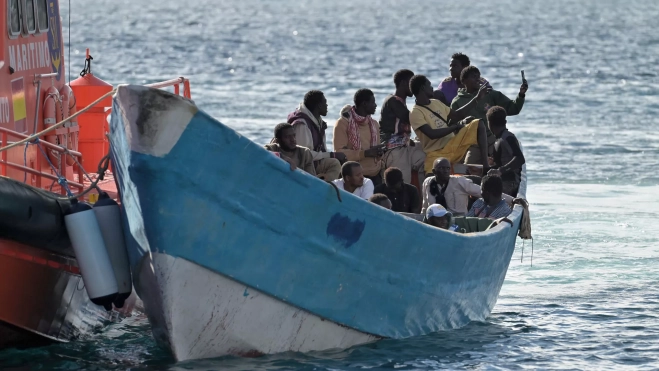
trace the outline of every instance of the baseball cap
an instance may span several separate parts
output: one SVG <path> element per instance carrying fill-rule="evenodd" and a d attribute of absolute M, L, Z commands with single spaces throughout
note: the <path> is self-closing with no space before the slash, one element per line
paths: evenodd
<path fill-rule="evenodd" d="M 427 208 L 426 212 L 426 216 L 427 218 L 436 217 L 442 217 L 446 215 L 447 211 L 442 205 L 438 204 L 432 204 Z"/>

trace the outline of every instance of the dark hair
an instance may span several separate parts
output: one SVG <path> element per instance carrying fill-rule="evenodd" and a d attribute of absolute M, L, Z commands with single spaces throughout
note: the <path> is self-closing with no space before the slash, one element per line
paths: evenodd
<path fill-rule="evenodd" d="M 467 55 L 460 52 L 456 53 L 454 53 L 451 58 L 454 59 L 458 60 L 460 64 L 461 64 L 463 68 L 470 66 L 470 60 L 468 56 Z"/>
<path fill-rule="evenodd" d="M 370 98 L 374 96 L 373 92 L 369 89 L 362 88 L 364 89 L 358 89 L 354 96 L 354 102 L 355 106 L 357 106 L 370 100 Z"/>
<path fill-rule="evenodd" d="M 369 198 L 369 202 L 371 202 L 379 205 L 382 206 L 382 202 L 386 201 L 384 200 L 390 201 L 386 195 L 381 193 L 375 193 Z"/>
<path fill-rule="evenodd" d="M 482 178 L 481 184 L 483 191 L 492 194 L 496 196 L 497 195 L 501 196 L 503 192 L 503 186 L 501 178 L 498 176 L 491 176 L 487 175 Z"/>
<path fill-rule="evenodd" d="M 405 69 L 401 69 L 396 72 L 393 76 L 393 80 L 396 87 L 404 80 L 412 78 L 414 74 L 411 70 Z"/>
<path fill-rule="evenodd" d="M 474 66 L 468 66 L 463 69 L 460 74 L 460 81 L 463 83 L 468 78 L 472 75 L 477 73 L 480 74 L 480 72 L 478 68 Z"/>
<path fill-rule="evenodd" d="M 402 172 L 399 168 L 395 167 L 390 167 L 386 169 L 384 173 L 385 183 L 388 186 L 392 186 L 399 183 L 399 182 L 403 180 L 403 174 Z"/>
<path fill-rule="evenodd" d="M 427 81 L 430 81 L 423 75 L 414 75 L 410 80 L 410 89 L 412 93 L 416 96 L 419 91 L 423 88 Z"/>
<path fill-rule="evenodd" d="M 493 106 L 487 111 L 486 116 L 488 123 L 488 125 L 498 127 L 505 126 L 506 122 L 506 118 L 507 114 L 504 108 L 500 106 Z"/>
<path fill-rule="evenodd" d="M 281 140 L 282 134 L 283 136 L 283 131 L 290 128 L 291 129 L 293 129 L 293 126 L 291 124 L 285 123 L 281 123 L 277 125 L 274 130 L 274 135 L 275 137 L 278 141 Z"/>
<path fill-rule="evenodd" d="M 312 111 L 321 103 L 324 96 L 324 92 L 317 90 L 311 90 L 305 94 L 303 104 L 311 111 Z"/>
<path fill-rule="evenodd" d="M 356 166 L 361 166 L 359 162 L 353 161 L 347 161 L 342 165 L 341 172 L 342 177 L 344 178 L 348 176 L 352 176 L 353 172 L 353 168 L 358 167 Z"/>

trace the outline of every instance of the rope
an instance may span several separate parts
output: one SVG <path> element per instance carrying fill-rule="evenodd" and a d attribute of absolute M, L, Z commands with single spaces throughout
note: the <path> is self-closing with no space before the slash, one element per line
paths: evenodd
<path fill-rule="evenodd" d="M 71 75 L 70 71 L 71 67 L 71 48 L 72 50 L 71 41 L 71 0 L 69 0 L 68 19 L 68 66 L 69 64 L 68 71 L 68 81 L 70 86 L 71 79 Z"/>
<path fill-rule="evenodd" d="M 93 58 L 91 55 L 87 55 L 89 56 L 85 59 L 85 65 L 83 69 L 80 73 L 80 77 L 84 77 L 86 74 L 91 73 L 91 60 L 93 60 Z"/>
<path fill-rule="evenodd" d="M 39 142 L 38 138 L 32 143 L 37 145 L 43 156 L 44 156 L 54 172 L 57 178 L 57 182 L 63 187 L 67 193 L 68 196 L 71 197 L 72 193 L 68 185 L 66 178 L 62 177 L 46 153 L 43 149 Z"/>
<path fill-rule="evenodd" d="M 58 123 L 31 136 L 1 148 L 0 147 L 0 152 L 2 152 L 21 145 L 28 142 L 32 142 L 42 136 L 62 126 L 76 117 L 90 109 L 97 104 L 108 97 L 112 95 L 116 92 L 116 88 L 111 91 L 105 94 L 84 108 L 74 114 L 70 116 Z"/>
<path fill-rule="evenodd" d="M 334 186 L 335 192 L 336 190 L 337 197 L 340 203 L 341 201 L 342 203 L 341 195 L 340 197 L 340 192 L 337 186 L 332 182 L 328 182 L 333 188 Z"/>
<path fill-rule="evenodd" d="M 59 199 L 66 199 L 71 200 L 75 198 L 79 198 L 84 196 L 92 190 L 94 189 L 99 190 L 98 183 L 104 179 L 105 174 L 109 167 L 110 159 L 110 154 L 108 153 L 103 157 L 99 163 L 97 172 L 98 176 L 87 189 L 76 195 L 71 195 L 68 197 L 63 197 Z"/>

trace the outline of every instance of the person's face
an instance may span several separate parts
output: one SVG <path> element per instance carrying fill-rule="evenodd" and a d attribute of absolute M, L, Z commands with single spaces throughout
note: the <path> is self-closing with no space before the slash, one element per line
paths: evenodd
<path fill-rule="evenodd" d="M 446 217 L 432 217 L 428 220 L 431 225 L 432 225 L 438 228 L 444 229 L 448 229 L 448 221 Z"/>
<path fill-rule="evenodd" d="M 481 193 L 482 197 L 486 204 L 490 204 L 491 201 L 493 197 L 492 196 L 490 192 L 486 192 L 482 187 L 481 189 Z"/>
<path fill-rule="evenodd" d="M 449 179 L 450 178 L 451 168 L 450 164 L 448 160 L 444 159 L 435 164 L 433 168 L 433 174 L 439 179 L 437 180 L 445 181 Z"/>
<path fill-rule="evenodd" d="M 398 183 L 394 184 L 392 188 L 397 191 L 400 191 L 403 187 L 403 181 L 399 181 Z"/>
<path fill-rule="evenodd" d="M 452 77 L 458 79 L 460 78 L 460 74 L 463 68 L 464 68 L 460 62 L 456 59 L 451 59 L 449 67 L 449 70 Z"/>
<path fill-rule="evenodd" d="M 281 137 L 281 143 L 279 143 L 282 148 L 287 151 L 291 151 L 295 150 L 297 144 L 296 143 L 296 136 L 295 132 L 293 128 L 288 128 L 284 130 L 283 131 Z"/>
<path fill-rule="evenodd" d="M 319 105 L 319 114 L 322 116 L 326 116 L 328 112 L 328 106 L 326 98 L 323 96 L 321 101 Z"/>
<path fill-rule="evenodd" d="M 430 81 L 426 79 L 426 82 L 423 90 L 427 97 L 433 97 L 433 89 Z"/>
<path fill-rule="evenodd" d="M 373 97 L 372 95 L 371 98 L 365 104 L 364 102 L 364 106 L 368 115 L 372 115 L 375 114 L 377 106 L 374 95 Z"/>
<path fill-rule="evenodd" d="M 472 73 L 463 83 L 465 87 L 469 90 L 475 90 L 477 91 L 480 87 L 481 83 L 480 80 L 481 78 L 479 73 Z"/>
<path fill-rule="evenodd" d="M 401 82 L 402 87 L 407 97 L 412 97 L 413 95 L 410 88 L 409 84 L 409 80 L 411 79 L 406 79 Z"/>
<path fill-rule="evenodd" d="M 350 176 L 346 176 L 344 180 L 345 181 L 349 184 L 354 187 L 359 187 L 363 186 L 364 180 L 363 171 L 361 166 L 356 166 L 352 168 L 352 175 Z"/>

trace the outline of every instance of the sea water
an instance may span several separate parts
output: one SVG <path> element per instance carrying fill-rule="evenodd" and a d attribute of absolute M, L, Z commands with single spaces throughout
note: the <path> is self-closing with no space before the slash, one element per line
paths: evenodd
<path fill-rule="evenodd" d="M 509 118 L 509 128 L 524 145 L 528 172 L 534 244 L 519 242 L 497 303 L 490 317 L 465 328 L 406 340 L 387 340 L 346 350 L 305 354 L 289 353 L 250 359 L 228 357 L 177 363 L 153 342 L 145 316 L 139 315 L 80 341 L 34 349 L 0 351 L 0 368 L 20 370 L 43 369 L 161 369 L 184 370 L 269 369 L 337 370 L 380 369 L 426 370 L 443 369 L 659 369 L 659 139 L 657 119 L 659 112 L 659 2 L 652 0 L 527 0 L 449 1 L 358 0 L 308 1 L 270 0 L 159 0 L 75 0 L 61 6 L 65 45 L 72 51 L 67 64 L 74 79 L 83 67 L 85 47 L 91 48 L 93 73 L 108 82 L 145 84 L 184 75 L 192 80 L 192 96 L 198 106 L 259 144 L 269 142 L 276 124 L 284 122 L 310 88 L 324 90 L 329 106 L 327 135 L 331 145 L 332 128 L 342 106 L 349 103 L 358 88 L 372 88 L 379 106 L 393 90 L 392 74 L 403 67 L 427 75 L 435 87 L 447 76 L 451 53 L 465 51 L 495 89 L 514 99 L 521 83 L 520 69 L 524 69 L 530 86 L 521 115 Z"/>

